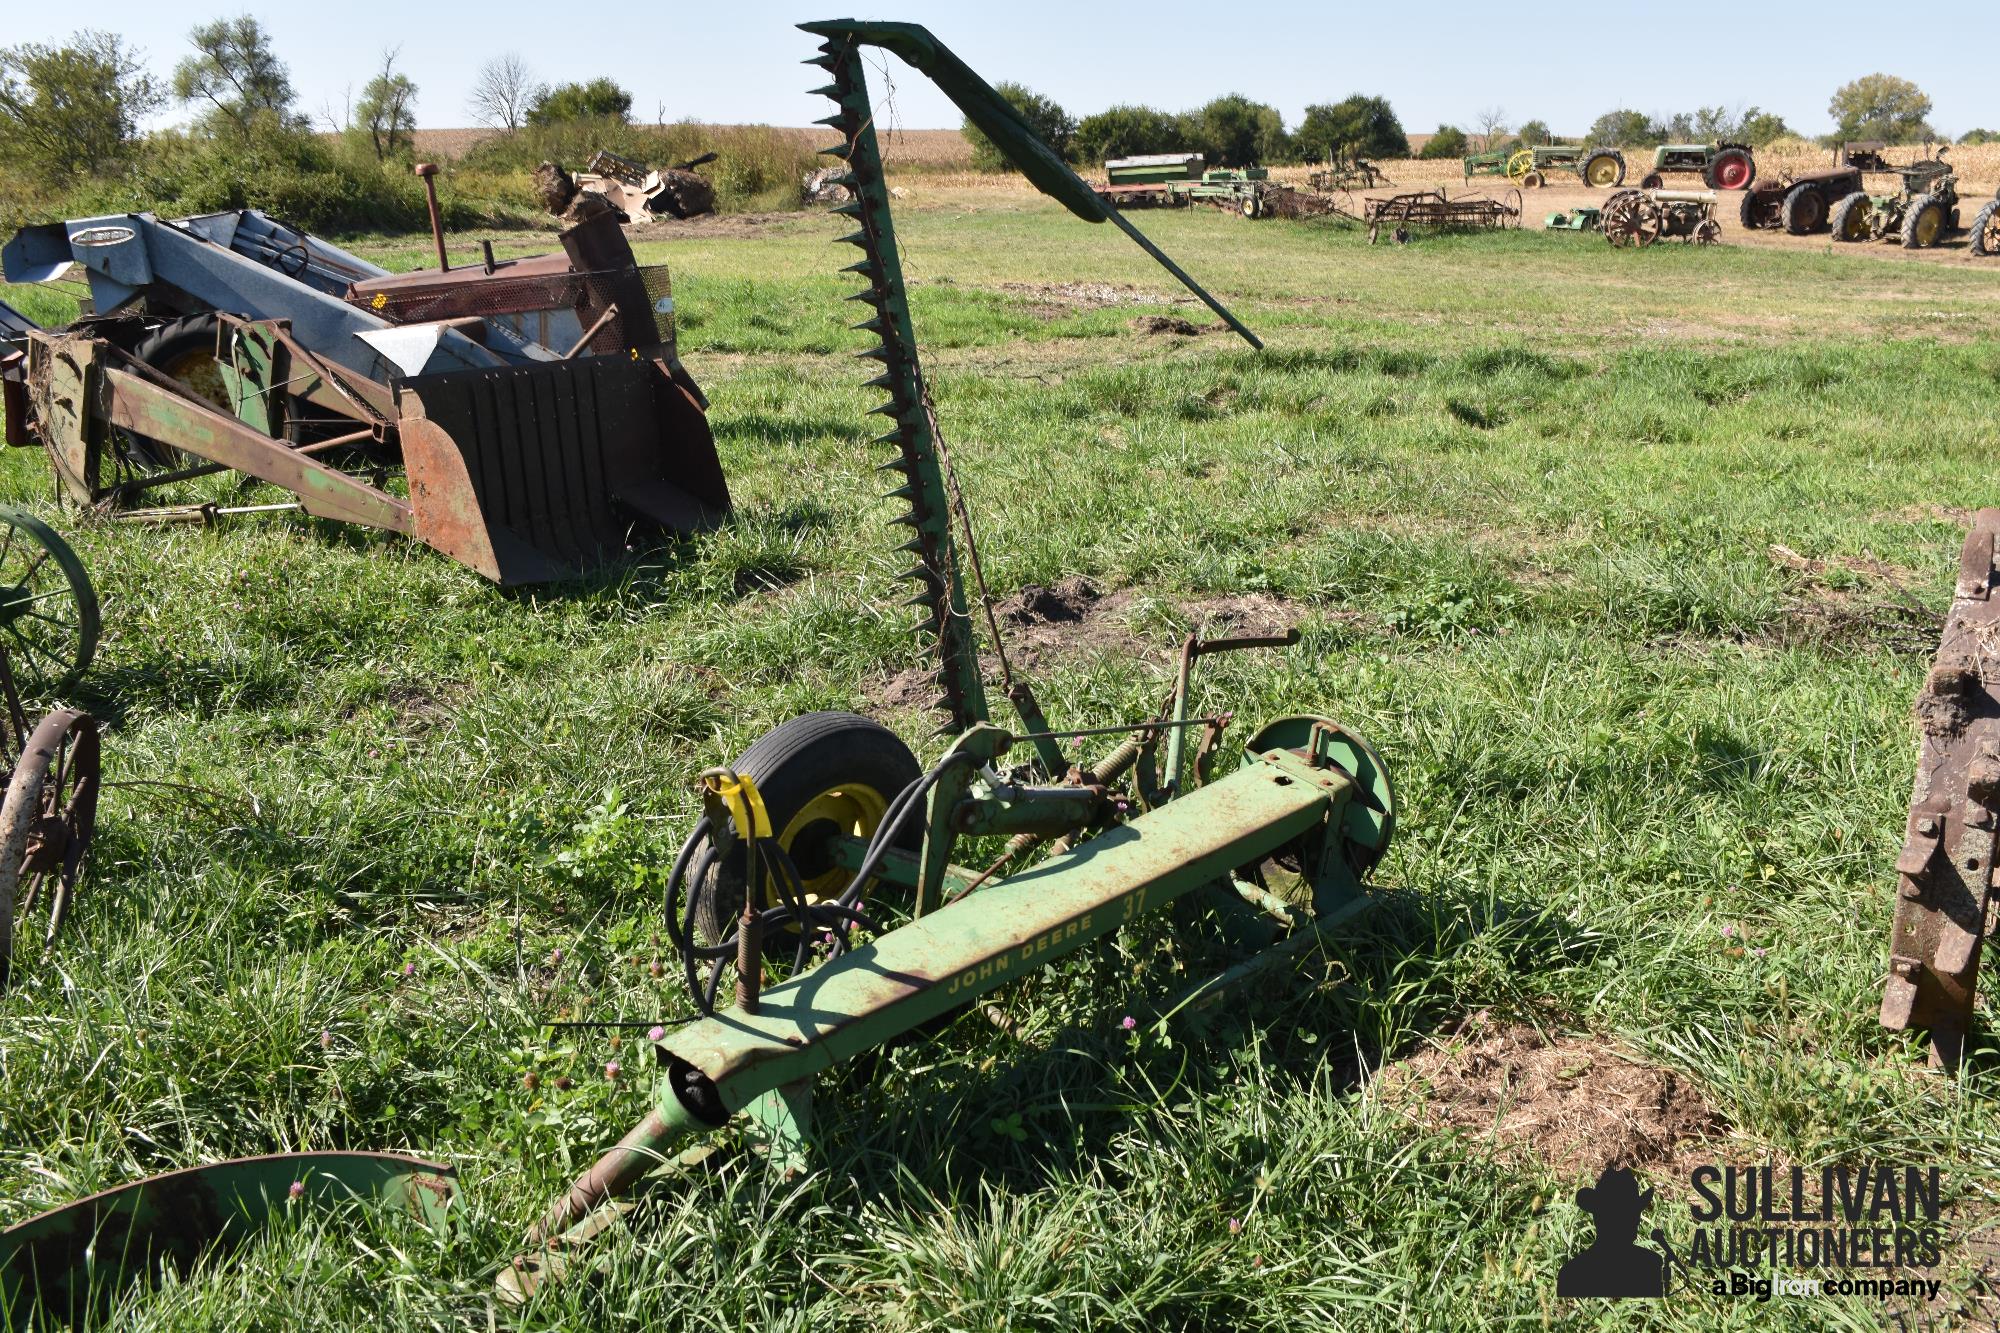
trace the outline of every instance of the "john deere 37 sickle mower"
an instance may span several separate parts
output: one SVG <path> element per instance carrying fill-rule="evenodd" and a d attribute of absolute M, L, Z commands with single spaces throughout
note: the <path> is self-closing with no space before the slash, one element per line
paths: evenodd
<path fill-rule="evenodd" d="M 1386 765 L 1359 735 L 1322 716 L 1290 716 L 1267 723 L 1229 752 L 1220 743 L 1230 714 L 1191 715 L 1190 676 L 1205 655 L 1296 642 L 1296 630 L 1279 638 L 1184 642 L 1175 684 L 1157 714 L 1079 730 L 1053 730 L 1024 679 L 1009 671 L 990 606 L 983 613 L 1016 722 L 997 726 L 990 714 L 957 541 L 979 579 L 970 529 L 920 369 L 864 73 L 863 47 L 883 47 L 932 78 L 1040 188 L 1086 220 L 1117 222 L 1169 268 L 1174 268 L 1039 142 L 995 91 L 917 24 L 841 20 L 802 25 L 825 41 L 811 63 L 827 71 L 840 143 L 824 151 L 844 162 L 859 291 L 881 391 L 891 474 L 921 633 L 936 645 L 940 733 L 956 738 L 928 771 L 892 732 L 855 714 L 816 712 L 778 726 L 730 765 L 703 774 L 705 812 L 669 874 L 668 921 L 700 1017 L 653 1042 L 660 1072 L 650 1114 L 552 1204 L 500 1285 L 519 1298 L 562 1267 L 566 1250 L 601 1226 L 606 1202 L 672 1157 L 681 1142 L 745 1114 L 777 1165 L 797 1161 L 810 1149 L 814 1075 L 893 1041 L 1186 895 L 1204 893 L 1219 907 L 1234 956 L 1200 984 L 1190 1002 L 1311 945 L 1370 901 L 1364 878 L 1389 844 L 1395 811 Z M 1242 335 L 1255 338 L 1187 277 L 1172 270 Z"/>

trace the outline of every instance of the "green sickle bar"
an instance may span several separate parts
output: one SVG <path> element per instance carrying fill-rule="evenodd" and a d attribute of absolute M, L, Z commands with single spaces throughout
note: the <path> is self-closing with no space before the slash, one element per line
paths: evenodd
<path fill-rule="evenodd" d="M 1038 189 L 1065 205 L 1075 216 L 1089 222 L 1112 221 L 1255 349 L 1263 346 L 1258 337 L 1070 169 L 1062 159 L 1039 138 L 1005 99 L 919 23 L 841 19 L 800 24 L 800 29 L 832 40 L 881 47 L 928 76 Z"/>

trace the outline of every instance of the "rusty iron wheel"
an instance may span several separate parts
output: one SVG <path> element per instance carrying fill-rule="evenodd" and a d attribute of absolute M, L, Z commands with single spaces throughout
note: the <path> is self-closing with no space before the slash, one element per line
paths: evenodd
<path fill-rule="evenodd" d="M 5 987 L 11 965 L 15 920 L 25 922 L 38 905 L 44 905 L 48 922 L 41 933 L 44 947 L 52 943 L 68 915 L 82 881 L 94 832 L 101 777 L 99 738 L 95 719 L 78 710 L 61 710 L 45 717 L 29 737 L 7 782 L 5 800 L 0 802 L 0 990 Z"/>
<path fill-rule="evenodd" d="M 1608 207 L 1602 221 L 1602 228 L 1609 242 L 1618 248 L 1645 248 L 1658 239 L 1664 227 L 1664 216 L 1658 204 L 1641 194 L 1632 193 L 1617 199 L 1615 210 Z"/>
<path fill-rule="evenodd" d="M 16 686 L 30 699 L 52 698 L 72 686 L 88 668 L 94 656 L 100 629 L 99 607 L 94 589 L 79 559 L 67 543 L 42 520 L 23 511 L 0 506 L 0 651 L 5 651 Z"/>

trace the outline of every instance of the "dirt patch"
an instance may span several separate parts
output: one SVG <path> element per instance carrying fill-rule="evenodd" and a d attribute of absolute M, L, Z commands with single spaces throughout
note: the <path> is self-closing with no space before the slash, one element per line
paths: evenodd
<path fill-rule="evenodd" d="M 1453 1128 L 1494 1143 L 1503 1159 L 1539 1159 L 1565 1179 L 1591 1179 L 1610 1166 L 1623 1166 L 1668 1175 L 1698 1156 L 1698 1145 L 1727 1133 L 1727 1126 L 1694 1085 L 1676 1073 L 1634 1062 L 1597 1037 L 1546 1036 L 1524 1024 L 1500 1024 L 1483 1011 L 1467 1018 L 1454 1036 L 1383 1071 L 1375 1084 L 1384 1102 L 1431 1126 Z"/>
<path fill-rule="evenodd" d="M 1014 295 L 1023 296 L 1065 311 L 1097 309 L 1121 305 L 1176 305 L 1179 298 L 1132 287 L 1098 282 L 1046 283 L 1003 282 L 996 285 L 998 290 Z"/>
<path fill-rule="evenodd" d="M 1050 585 L 1027 585 L 994 603 L 1009 660 L 1016 669 L 1032 670 L 1064 657 L 1116 656 L 1136 662 L 1163 664 L 1173 661 L 1180 647 L 1179 636 L 1160 630 L 1139 631 L 1133 624 L 1141 597 L 1130 589 L 1107 590 L 1085 576 L 1070 576 Z M 1178 617 L 1207 637 L 1275 636 L 1300 623 L 1306 611 L 1299 604 L 1264 593 L 1204 595 L 1178 601 Z M 933 668 L 920 665 L 877 680 L 864 691 L 871 704 L 891 711 L 928 707 L 939 698 Z M 1000 667 L 989 646 L 982 665 L 989 679 L 997 679 Z M 974 609 L 984 639 L 983 616 Z"/>
<path fill-rule="evenodd" d="M 626 225 L 625 231 L 633 240 L 650 242 L 690 239 L 728 238 L 755 236 L 780 224 L 814 220 L 815 214 L 797 211 L 737 214 L 714 213 L 683 219 L 661 216 L 649 216 Z"/>
<path fill-rule="evenodd" d="M 1217 324 L 1203 326 L 1177 316 L 1143 315 L 1129 321 L 1128 327 L 1137 332 L 1149 335 L 1159 335 L 1200 336 L 1206 334 L 1226 331 L 1225 326 Z"/>

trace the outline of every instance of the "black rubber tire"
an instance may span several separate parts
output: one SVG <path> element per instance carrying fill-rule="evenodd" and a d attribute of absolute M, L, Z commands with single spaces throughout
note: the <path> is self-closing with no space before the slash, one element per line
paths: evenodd
<path fill-rule="evenodd" d="M 1813 234 L 1826 226 L 1829 212 L 1824 195 L 1810 185 L 1798 185 L 1787 193 L 1783 202 L 1781 214 L 1785 231 L 1793 235 Z"/>
<path fill-rule="evenodd" d="M 1662 174 L 1658 172 L 1650 172 L 1641 179 L 1639 189 L 1650 190 L 1662 188 L 1664 184 L 1664 179 Z"/>
<path fill-rule="evenodd" d="M 1760 202 L 1760 192 L 1746 189 L 1739 204 L 1739 226 L 1746 231 L 1759 229 L 1754 214 L 1755 205 Z"/>
<path fill-rule="evenodd" d="M 1837 242 L 1857 242 L 1868 238 L 1865 230 L 1859 235 L 1849 235 L 1850 223 L 1857 212 L 1865 212 L 1872 209 L 1872 202 L 1866 192 L 1854 192 L 1843 198 L 1835 208 L 1830 222 L 1831 238 Z"/>
<path fill-rule="evenodd" d="M 1735 189 L 1748 190 L 1754 183 L 1756 176 L 1756 166 L 1753 155 L 1745 149 L 1730 147 L 1719 151 L 1709 162 L 1704 172 L 1705 181 L 1709 189 Z M 1748 174 L 1740 185 L 1729 187 L 1721 185 L 1719 178 L 1723 162 L 1742 160 L 1747 166 Z"/>
<path fill-rule="evenodd" d="M 865 783 L 889 803 L 922 774 L 916 758 L 898 736 L 874 720 L 847 712 L 823 711 L 797 716 L 766 733 L 741 754 L 732 766 L 739 775 L 753 777 L 776 835 L 816 796 L 850 783 Z M 694 923 L 704 943 L 711 945 L 729 935 L 742 905 L 740 865 L 701 895 Z M 894 845 L 913 852 L 921 846 L 925 816 L 920 808 L 906 822 Z M 810 878 L 816 867 L 800 864 L 801 875 Z"/>
<path fill-rule="evenodd" d="M 193 355 L 207 354 L 212 358 L 217 343 L 218 322 L 214 314 L 201 314 L 172 320 L 150 331 L 131 349 L 134 358 L 155 369 L 172 376 L 178 363 Z M 131 435 L 137 457 L 133 460 L 139 467 L 163 470 L 177 469 L 201 461 L 192 455 L 157 441 Z M 233 416 L 233 410 L 220 386 L 201 386 L 176 376 L 200 397 Z"/>
<path fill-rule="evenodd" d="M 1617 188 L 1623 185 L 1626 174 L 1626 165 L 1621 153 L 1608 149 L 1598 149 L 1587 154 L 1578 166 L 1578 175 L 1588 186 L 1590 182 L 1592 164 L 1602 159 L 1609 159 L 1616 164 L 1616 174 L 1607 188 Z"/>
<path fill-rule="evenodd" d="M 1980 257 L 2000 256 L 2000 197 L 1983 207 L 1974 217 L 1969 244 L 1970 254 Z"/>
<path fill-rule="evenodd" d="M 1902 246 L 1909 249 L 1926 248 L 1925 243 L 1918 238 L 1919 222 L 1927 215 L 1934 214 L 1938 217 L 1939 225 L 1937 234 L 1929 244 L 1933 245 L 1945 234 L 1948 211 L 1944 203 L 1932 195 L 1926 194 L 1912 200 L 1905 215 L 1900 237 Z"/>

